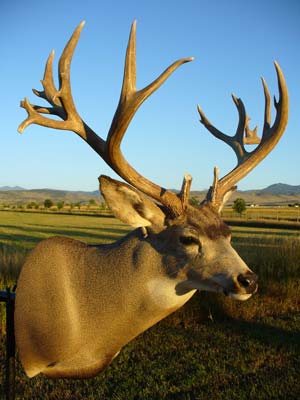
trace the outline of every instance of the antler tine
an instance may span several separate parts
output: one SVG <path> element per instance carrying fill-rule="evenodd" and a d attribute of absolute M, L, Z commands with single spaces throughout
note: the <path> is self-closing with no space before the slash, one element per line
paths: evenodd
<path fill-rule="evenodd" d="M 76 131 L 80 136 L 85 135 L 83 127 L 82 120 L 78 114 L 73 100 L 71 88 L 70 77 L 70 67 L 73 55 L 79 39 L 82 29 L 85 24 L 85 21 L 82 21 L 75 30 L 69 41 L 65 47 L 61 56 L 59 60 L 59 90 L 54 94 L 53 101 L 58 97 L 61 101 L 63 106 L 67 113 L 68 119 L 72 121 L 73 125 L 71 130 Z"/>
<path fill-rule="evenodd" d="M 284 76 L 279 64 L 275 61 L 274 63 L 277 75 L 278 83 L 279 95 L 279 99 L 278 103 L 274 97 L 274 101 L 276 110 L 276 115 L 274 123 L 271 129 L 272 135 L 276 135 L 277 143 L 281 136 L 287 124 L 288 116 L 288 92 Z"/>
<path fill-rule="evenodd" d="M 183 209 L 185 209 L 189 201 L 189 197 L 192 180 L 192 176 L 189 174 L 185 174 L 184 176 L 182 185 L 181 190 L 178 196 L 181 201 Z"/>
<path fill-rule="evenodd" d="M 200 105 L 197 105 L 197 108 L 201 119 L 200 120 L 200 121 L 212 135 L 230 145 L 232 145 L 228 143 L 231 143 L 231 137 L 225 134 L 215 127 L 208 119 L 201 108 Z"/>
<path fill-rule="evenodd" d="M 243 142 L 244 138 L 244 131 L 246 127 L 247 123 L 247 117 L 244 105 L 241 99 L 236 97 L 235 95 L 232 95 L 232 98 L 236 107 L 238 111 L 239 116 L 239 120 L 235 135 L 233 136 L 227 135 L 222 132 L 213 125 L 207 118 L 199 105 L 197 107 L 200 117 L 200 122 L 208 129 L 210 133 L 218 139 L 221 140 L 231 147 L 235 153 L 239 163 L 244 158 L 246 153 Z"/>
<path fill-rule="evenodd" d="M 181 213 L 183 208 L 182 203 L 176 194 L 150 181 L 138 173 L 124 158 L 120 149 L 121 142 L 128 126 L 140 105 L 155 91 L 159 88 L 172 73 L 180 66 L 185 63 L 193 60 L 193 58 L 187 58 L 181 59 L 175 62 L 170 66 L 155 80 L 143 89 L 136 90 L 136 22 L 133 22 L 131 30 L 126 54 L 123 83 L 119 103 L 108 134 L 107 139 L 107 157 L 109 164 L 115 171 L 120 176 L 135 187 L 163 204 L 169 209 L 172 214 L 177 215 Z"/>
<path fill-rule="evenodd" d="M 222 200 L 226 193 L 234 189 L 236 183 L 244 177 L 269 154 L 276 145 L 281 137 L 286 127 L 288 119 L 288 92 L 284 76 L 277 62 L 275 62 L 275 66 L 278 80 L 279 98 L 278 102 L 275 101 L 276 117 L 273 125 L 271 128 L 270 95 L 266 82 L 262 80 L 265 98 L 264 124 L 262 138 L 259 144 L 251 153 L 244 150 L 244 144 L 242 144 L 241 125 L 234 137 L 229 137 L 223 134 L 227 140 L 222 139 L 234 149 L 238 157 L 238 164 L 233 170 L 221 179 L 214 183 L 214 187 L 208 193 L 206 200 L 210 202 L 218 208 L 222 205 Z M 235 146 L 238 144 L 242 150 L 239 158 Z M 256 142 L 256 127 L 253 132 L 254 140 L 249 141 L 251 144 Z M 245 114 L 245 128 L 248 129 L 248 123 L 249 117 Z M 238 108 L 241 112 L 244 107 L 241 101 Z M 203 123 L 206 127 L 207 122 Z M 215 193 L 213 197 L 211 193 Z M 241 121 L 241 113 L 240 118 Z"/>
<path fill-rule="evenodd" d="M 44 77 L 41 81 L 44 91 L 39 91 L 35 89 L 32 89 L 33 93 L 37 96 L 42 98 L 49 102 L 52 106 L 56 105 L 60 107 L 62 106 L 62 104 L 59 98 L 55 96 L 57 92 L 57 90 L 54 83 L 53 76 L 53 68 L 54 50 L 52 50 L 47 60 L 44 73 Z"/>
<path fill-rule="evenodd" d="M 233 138 L 233 143 L 235 139 L 237 141 L 243 146 L 244 132 L 245 129 L 247 124 L 247 117 L 245 107 L 243 102 L 241 98 L 237 98 L 234 94 L 232 94 L 232 98 L 235 105 L 238 111 L 239 116 L 239 120 L 236 132 Z"/>
<path fill-rule="evenodd" d="M 57 129 L 74 131 L 92 147 L 118 175 L 138 189 L 160 202 L 168 208 L 171 215 L 176 216 L 181 214 L 186 204 L 186 200 L 182 201 L 180 196 L 155 184 L 138 173 L 124 158 L 120 149 L 121 142 L 128 126 L 134 115 L 140 106 L 154 91 L 158 89 L 173 72 L 180 66 L 185 63 L 193 60 L 193 58 L 183 58 L 173 63 L 153 82 L 141 90 L 136 90 L 136 21 L 132 25 L 126 54 L 123 83 L 119 103 L 109 130 L 106 142 L 100 137 L 82 120 L 77 111 L 72 96 L 70 80 L 70 68 L 72 57 L 85 22 L 83 21 L 76 29 L 67 44 L 59 60 L 59 90 L 56 89 L 53 79 L 52 67 L 54 52 L 51 52 L 46 64 L 44 78 L 41 82 L 43 86 L 43 91 L 33 90 L 36 95 L 48 101 L 52 107 L 42 107 L 30 104 L 27 98 L 21 102 L 21 107 L 26 109 L 28 116 L 19 126 L 18 130 L 21 134 L 25 128 L 31 124 L 36 124 Z M 63 121 L 53 120 L 40 114 L 51 114 L 59 116 Z"/>
<path fill-rule="evenodd" d="M 267 132 L 270 128 L 271 124 L 271 110 L 270 105 L 271 101 L 270 94 L 267 84 L 264 78 L 261 78 L 264 92 L 265 99 L 265 103 L 264 122 L 263 133 Z"/>

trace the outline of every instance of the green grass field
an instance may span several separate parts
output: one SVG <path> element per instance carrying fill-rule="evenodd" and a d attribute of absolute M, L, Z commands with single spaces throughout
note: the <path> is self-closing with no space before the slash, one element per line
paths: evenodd
<path fill-rule="evenodd" d="M 242 303 L 211 293 L 198 293 L 181 309 L 128 344 L 110 366 L 96 378 L 88 380 L 51 380 L 41 376 L 29 380 L 17 362 L 17 399 L 116 399 L 180 399 L 300 399 L 300 238 L 298 230 L 276 230 L 240 227 L 233 227 L 233 243 L 250 267 L 256 271 L 260 278 L 260 290 L 251 300 Z M 130 229 L 114 218 L 65 215 L 0 212 L 0 281 L 1 289 L 13 284 L 26 254 L 39 240 L 54 235 L 64 235 L 91 243 L 102 243 L 115 240 Z M 1 367 L 0 382 L 4 379 L 4 340 L 5 322 L 3 308 L 0 317 L 2 328 L 0 358 Z M 0 388 L 0 399 L 4 395 Z"/>

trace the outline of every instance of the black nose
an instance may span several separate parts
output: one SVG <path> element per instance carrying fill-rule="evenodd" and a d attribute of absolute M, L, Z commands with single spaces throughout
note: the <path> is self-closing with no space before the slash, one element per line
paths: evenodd
<path fill-rule="evenodd" d="M 247 273 L 245 274 L 239 274 L 237 278 L 237 280 L 240 286 L 248 291 L 247 292 L 247 293 L 251 293 L 255 291 L 257 288 L 257 281 L 258 279 L 256 274 L 252 273 Z"/>

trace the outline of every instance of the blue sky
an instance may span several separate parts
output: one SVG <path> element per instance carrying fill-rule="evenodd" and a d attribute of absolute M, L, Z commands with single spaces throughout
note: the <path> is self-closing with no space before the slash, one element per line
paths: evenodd
<path fill-rule="evenodd" d="M 32 125 L 21 135 L 17 133 L 17 127 L 27 114 L 19 105 L 20 100 L 27 96 L 32 103 L 43 104 L 31 91 L 32 87 L 40 90 L 46 58 L 52 49 L 56 50 L 55 66 L 66 42 L 80 21 L 87 20 L 73 59 L 71 74 L 73 96 L 80 115 L 100 136 L 105 138 L 118 102 L 122 79 L 124 58 L 131 22 L 137 18 L 137 87 L 141 88 L 148 84 L 176 59 L 193 56 L 195 61 L 184 65 L 171 76 L 165 84 L 142 105 L 131 124 L 124 139 L 122 150 L 128 161 L 141 173 L 154 182 L 169 188 L 180 188 L 184 172 L 188 172 L 194 177 L 192 189 L 204 189 L 211 185 L 214 165 L 219 166 L 221 177 L 235 166 L 235 155 L 229 147 L 215 139 L 200 123 L 196 107 L 199 103 L 209 119 L 220 129 L 229 134 L 234 134 L 238 120 L 236 109 L 231 98 L 231 93 L 241 97 L 251 118 L 251 127 L 263 125 L 264 99 L 260 77 L 266 78 L 272 94 L 278 95 L 276 76 L 273 61 L 278 61 L 286 77 L 290 95 L 290 115 L 288 127 L 281 141 L 269 156 L 239 184 L 239 189 L 256 189 L 278 182 L 299 185 L 300 119 L 300 2 L 296 0 L 208 1 L 197 0 L 173 1 L 165 0 L 137 1 L 65 0 L 40 1 L 2 0 L 0 5 L 1 25 L 0 53 L 1 107 L 0 185 L 18 185 L 28 188 L 52 188 L 72 190 L 95 190 L 98 186 L 98 175 L 105 174 L 116 177 L 94 151 L 73 133 L 48 129 Z"/>

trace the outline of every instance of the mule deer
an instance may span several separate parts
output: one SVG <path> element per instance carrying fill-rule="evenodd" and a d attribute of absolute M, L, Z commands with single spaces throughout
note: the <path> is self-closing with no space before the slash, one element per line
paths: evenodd
<path fill-rule="evenodd" d="M 279 89 L 279 101 L 275 102 L 276 120 L 271 126 L 269 91 L 264 80 L 265 114 L 262 138 L 258 139 L 256 130 L 249 130 L 248 118 L 242 100 L 232 96 L 240 117 L 235 136 L 227 136 L 211 124 L 199 107 L 201 122 L 214 136 L 228 144 L 237 156 L 238 166 L 220 180 L 215 167 L 213 183 L 204 201 L 196 207 L 189 204 L 191 177 L 185 174 L 180 194 L 176 194 L 150 181 L 137 172 L 126 160 L 120 150 L 120 145 L 128 125 L 139 107 L 177 68 L 193 58 L 180 59 L 167 68 L 157 79 L 141 90 L 136 90 L 136 55 L 135 22 L 132 26 L 126 54 L 124 76 L 120 99 L 106 141 L 97 135 L 79 116 L 72 97 L 70 82 L 70 63 L 84 23 L 83 21 L 74 32 L 59 61 L 59 90 L 55 86 L 52 75 L 53 51 L 48 58 L 42 83 L 43 91 L 33 90 L 36 95 L 50 103 L 51 107 L 32 106 L 26 98 L 20 105 L 27 110 L 28 117 L 19 127 L 20 132 L 32 123 L 47 127 L 73 131 L 86 141 L 126 183 L 119 182 L 106 176 L 100 176 L 100 190 L 115 216 L 136 229 L 120 240 L 112 244 L 93 246 L 69 238 L 55 237 L 41 241 L 29 255 L 22 269 L 17 287 L 15 316 L 16 340 L 22 364 L 29 378 L 41 373 L 51 377 L 91 377 L 103 370 L 129 341 L 186 303 L 197 290 L 220 292 L 239 300 L 247 300 L 257 289 L 257 278 L 231 246 L 229 228 L 222 222 L 219 213 L 228 197 L 236 188 L 236 183 L 246 175 L 274 148 L 284 131 L 288 117 L 288 95 L 284 77 L 279 66 L 275 63 Z M 252 152 L 246 151 L 245 144 L 259 143 Z M 41 114 L 51 114 L 62 118 L 56 121 Z"/>

